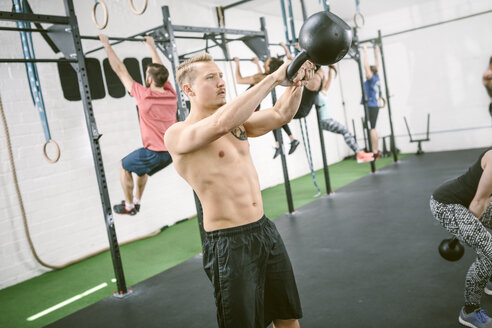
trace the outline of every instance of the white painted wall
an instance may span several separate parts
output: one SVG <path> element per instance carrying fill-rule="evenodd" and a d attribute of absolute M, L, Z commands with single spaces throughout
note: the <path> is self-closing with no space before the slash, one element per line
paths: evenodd
<path fill-rule="evenodd" d="M 488 112 L 489 97 L 481 83 L 481 77 L 488 65 L 489 59 L 492 55 L 492 43 L 486 32 L 492 30 L 492 13 L 486 14 L 391 37 L 384 38 L 384 52 L 390 91 L 393 122 L 398 148 L 405 152 L 414 152 L 417 148 L 416 144 L 410 145 L 403 117 L 406 116 L 412 132 L 425 133 L 427 112 L 431 114 L 430 121 L 431 141 L 423 144 L 424 151 L 436 151 L 490 146 L 492 142 L 491 119 Z M 376 37 L 378 28 L 385 35 L 404 30 L 470 15 L 492 9 L 491 2 L 486 0 L 470 1 L 418 1 L 410 2 L 408 7 L 366 18 L 366 24 L 361 31 L 361 40 Z M 342 79 L 347 90 L 347 104 L 351 108 L 350 117 L 360 121 L 360 113 L 358 103 L 360 96 L 360 89 L 351 88 L 350 84 L 355 82 L 345 73 Z M 377 129 L 381 135 L 389 135 L 389 122 L 387 109 L 383 109 L 378 120 Z M 355 64 L 342 61 L 342 68 L 352 65 L 356 71 Z M 368 2 L 362 2 L 360 11 L 364 12 L 363 5 L 368 6 Z M 453 132 L 441 132 L 458 129 L 466 130 Z"/>
<path fill-rule="evenodd" d="M 31 102 L 24 66 L 20 64 L 0 64 L 0 94 L 8 123 L 19 183 L 33 241 L 41 258 L 51 264 L 62 264 L 107 247 L 108 243 L 84 115 L 82 103 L 63 100 L 56 64 L 38 64 L 39 71 L 52 137 L 59 143 L 62 153 L 59 163 L 49 164 L 44 160 L 41 150 L 44 138 L 39 116 Z M 490 14 L 386 39 L 384 46 L 390 84 L 394 126 L 396 135 L 405 135 L 403 116 L 407 116 L 413 130 L 423 132 L 426 114 L 431 112 L 431 131 L 491 125 L 487 110 L 488 98 L 479 80 L 492 54 L 492 44 L 486 38 L 492 23 Z M 32 257 L 24 232 L 20 209 L 16 196 L 6 145 L 5 130 L 0 127 L 0 262 L 0 289 L 46 272 Z M 149 179 L 140 213 L 134 217 L 114 216 L 119 242 L 147 234 L 196 213 L 191 190 L 170 166 Z M 110 197 L 113 204 L 123 198 L 119 180 L 119 160 L 141 144 L 134 100 L 130 97 L 115 99 L 107 95 L 104 99 L 93 101 L 98 130 L 103 136 L 100 141 Z M 217 27 L 214 7 L 202 1 L 150 0 L 147 11 L 141 16 L 132 15 L 125 0 L 107 1 L 110 14 L 108 27 L 103 32 L 111 36 L 126 36 L 157 26 L 162 22 L 161 5 L 169 5 L 173 24 Z M 366 18 L 366 25 L 362 31 L 362 39 L 375 36 L 379 27 L 384 34 L 490 9 L 489 0 L 464 1 L 420 1 L 409 7 Z M 355 61 L 342 61 L 340 77 L 334 81 L 329 93 L 333 117 L 352 128 L 351 119 L 356 120 L 358 136 L 362 136 L 360 129 L 360 84 Z M 273 160 L 273 135 L 268 135 L 250 140 L 253 161 L 257 167 L 262 189 L 283 182 L 280 159 Z M 269 15 L 243 10 L 239 7 L 226 11 L 227 28 L 259 30 L 259 16 L 265 16 L 271 42 L 284 41 L 283 23 L 278 11 Z M 425 150 L 459 149 L 490 145 L 491 135 L 490 129 L 431 135 L 432 141 L 423 145 Z M 94 35 L 98 33 L 90 18 L 93 1 L 75 1 L 81 35 Z M 0 57 L 21 58 L 22 54 L 17 32 L 0 32 Z M 351 153 L 341 136 L 325 133 L 329 163 L 337 162 Z M 294 178 L 309 173 L 303 146 L 287 158 L 290 177 Z M 307 118 L 315 168 L 321 168 L 322 162 L 314 110 Z M 65 15 L 62 1 L 30 0 L 34 12 L 55 15 Z M 140 59 L 149 55 L 146 46 L 128 42 L 114 47 L 120 58 L 133 57 Z M 33 35 L 37 58 L 57 58 L 39 36 Z M 178 40 L 178 53 L 184 53 L 204 46 L 204 41 Z M 246 58 L 254 56 L 245 46 L 230 43 L 231 55 Z M 389 134 L 387 111 L 383 109 L 378 125 L 381 135 Z M 397 138 L 397 146 L 404 152 L 415 151 L 416 144 L 408 145 L 408 136 Z M 220 64 L 227 77 L 229 98 L 235 95 L 229 65 Z M 255 74 L 255 66 L 242 62 L 243 75 Z M 306 3 L 310 13 L 322 9 L 317 0 Z M 295 136 L 300 139 L 299 122 L 289 124 Z M 86 51 L 100 44 L 95 41 L 84 41 Z M 0 11 L 10 11 L 10 3 L 1 2 Z M 102 51 L 91 55 L 101 61 L 106 57 Z M 343 110 L 340 85 L 343 89 L 347 112 Z M 296 27 L 301 27 L 301 14 L 296 12 Z M 266 98 L 262 107 L 271 105 L 271 99 Z M 247 86 L 237 86 L 237 92 L 243 92 Z M 221 53 L 214 51 L 213 56 L 221 57 Z M 283 90 L 277 87 L 278 97 Z M 280 49 L 272 48 L 273 55 Z"/>

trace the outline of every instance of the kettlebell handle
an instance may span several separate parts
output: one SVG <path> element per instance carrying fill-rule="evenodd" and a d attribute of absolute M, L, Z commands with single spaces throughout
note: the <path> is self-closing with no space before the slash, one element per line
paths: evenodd
<path fill-rule="evenodd" d="M 287 68 L 286 75 L 289 81 L 292 81 L 296 75 L 301 66 L 309 59 L 309 57 L 306 51 L 307 50 L 301 50 L 295 57 L 292 61 Z"/>
<path fill-rule="evenodd" d="M 455 236 L 453 236 L 449 243 L 450 248 L 453 248 L 454 249 L 457 245 L 459 243 L 459 239 Z"/>

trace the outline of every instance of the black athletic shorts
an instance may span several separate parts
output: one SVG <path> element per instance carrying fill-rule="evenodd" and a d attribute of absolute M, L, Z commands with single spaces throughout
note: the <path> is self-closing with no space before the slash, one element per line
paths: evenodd
<path fill-rule="evenodd" d="M 369 120 L 371 125 L 371 129 L 375 129 L 378 116 L 379 111 L 379 107 L 368 107 Z"/>
<path fill-rule="evenodd" d="M 273 222 L 264 216 L 259 221 L 237 227 L 207 232 L 203 244 L 203 262 L 204 270 L 214 286 L 214 293 L 217 309 L 218 327 L 223 328 L 265 328 L 275 319 L 297 319 L 302 317 L 301 305 L 291 264 L 283 242 Z"/>

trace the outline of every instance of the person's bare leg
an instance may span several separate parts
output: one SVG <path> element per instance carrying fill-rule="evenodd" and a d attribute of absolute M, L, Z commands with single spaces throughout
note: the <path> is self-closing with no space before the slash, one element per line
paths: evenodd
<path fill-rule="evenodd" d="M 377 154 L 379 150 L 378 143 L 378 135 L 376 130 L 375 129 L 371 129 L 370 132 L 372 145 L 373 151 L 376 155 Z"/>
<path fill-rule="evenodd" d="M 297 319 L 291 319 L 285 320 L 275 319 L 274 322 L 273 327 L 276 328 L 300 328 L 300 325 Z"/>
<path fill-rule="evenodd" d="M 143 193 L 148 179 L 148 175 L 146 174 L 144 174 L 144 175 L 136 177 L 136 188 L 135 197 L 137 200 L 141 200 L 142 198 Z"/>
<path fill-rule="evenodd" d="M 132 173 L 124 169 L 122 165 L 120 167 L 120 180 L 124 194 L 126 204 L 132 204 L 133 202 L 133 194 L 134 184 L 133 180 Z"/>

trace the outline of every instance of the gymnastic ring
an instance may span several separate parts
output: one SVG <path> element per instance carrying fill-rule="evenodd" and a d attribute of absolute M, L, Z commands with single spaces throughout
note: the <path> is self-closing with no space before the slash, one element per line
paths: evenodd
<path fill-rule="evenodd" d="M 129 0 L 130 8 L 134 14 L 135 13 L 136 15 L 140 15 L 144 13 L 147 7 L 148 1 L 149 0 L 145 0 L 144 3 L 143 8 L 139 11 L 134 7 L 133 0 Z"/>
<path fill-rule="evenodd" d="M 359 12 L 358 12 L 354 14 L 354 23 L 357 28 L 360 28 L 364 26 L 365 24 L 365 19 L 363 15 Z"/>
<path fill-rule="evenodd" d="M 92 15 L 92 19 L 97 28 L 101 30 L 105 28 L 107 26 L 108 20 L 108 10 L 106 5 L 103 0 L 96 0 L 94 5 L 93 8 Z M 102 6 L 104 13 L 104 20 L 102 25 L 100 25 L 97 21 L 96 17 L 96 13 L 97 7 L 99 4 Z"/>
<path fill-rule="evenodd" d="M 378 100 L 378 107 L 380 108 L 384 108 L 386 106 L 386 102 L 385 98 L 381 97 L 379 97 Z"/>
<path fill-rule="evenodd" d="M 60 149 L 58 145 L 54 140 L 51 139 L 45 143 L 43 147 L 43 154 L 46 160 L 50 163 L 55 163 L 59 160 L 60 156 Z M 48 143 L 52 143 L 55 147 L 56 151 L 55 157 L 52 159 L 47 155 L 47 151 L 46 151 Z"/>

